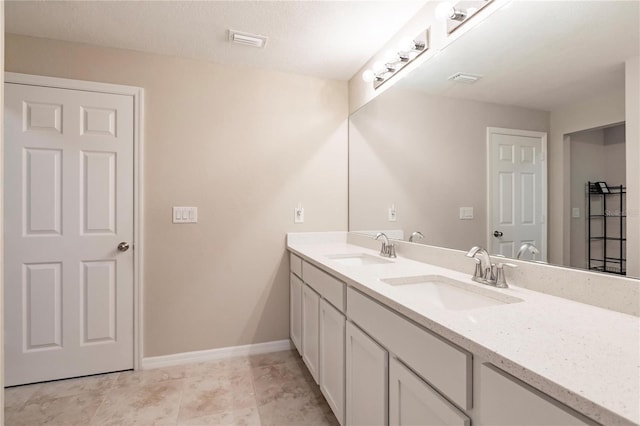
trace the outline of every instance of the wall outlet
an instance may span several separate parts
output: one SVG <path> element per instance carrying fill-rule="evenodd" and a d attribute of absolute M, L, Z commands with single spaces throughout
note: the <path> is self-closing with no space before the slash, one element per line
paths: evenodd
<path fill-rule="evenodd" d="M 459 219 L 464 220 L 469 220 L 474 218 L 474 211 L 473 207 L 461 207 L 459 210 Z"/>
<path fill-rule="evenodd" d="M 573 208 L 572 209 L 572 217 L 575 218 L 580 218 L 580 209 L 579 207 L 575 207 Z"/>
<path fill-rule="evenodd" d="M 304 208 L 300 205 L 297 206 L 299 207 L 294 208 L 294 223 L 298 224 L 299 223 L 304 223 Z"/>
<path fill-rule="evenodd" d="M 192 223 L 197 223 L 198 219 L 197 207 L 180 207 L 174 206 L 172 209 L 172 222 L 177 224 Z"/>
<path fill-rule="evenodd" d="M 388 221 L 391 222 L 395 222 L 397 219 L 397 213 L 394 205 L 392 205 L 388 210 Z"/>

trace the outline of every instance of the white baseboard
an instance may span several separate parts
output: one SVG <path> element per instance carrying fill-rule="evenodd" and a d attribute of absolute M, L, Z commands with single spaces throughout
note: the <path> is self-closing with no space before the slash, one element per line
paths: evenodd
<path fill-rule="evenodd" d="M 145 370 L 164 367 L 216 360 L 241 356 L 246 356 L 292 349 L 293 345 L 289 339 L 274 341 L 256 344 L 252 344 L 207 350 L 179 353 L 161 356 L 143 358 L 141 362 L 141 369 Z"/>

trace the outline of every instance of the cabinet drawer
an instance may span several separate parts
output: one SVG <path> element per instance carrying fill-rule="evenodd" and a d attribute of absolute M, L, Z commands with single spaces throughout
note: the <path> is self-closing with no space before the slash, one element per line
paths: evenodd
<path fill-rule="evenodd" d="M 290 271 L 297 275 L 300 278 L 302 278 L 302 259 L 292 253 L 290 253 Z"/>
<path fill-rule="evenodd" d="M 472 405 L 472 355 L 416 325 L 394 312 L 355 290 L 347 288 L 347 316 L 357 324 L 448 398 L 463 409 L 470 409 Z"/>
<path fill-rule="evenodd" d="M 479 370 L 478 387 L 475 410 L 477 414 L 474 418 L 474 424 L 490 426 L 508 426 L 512 425 L 527 426 L 547 425 L 552 426 L 595 425 L 595 423 L 569 408 L 525 384 L 490 364 L 482 364 Z"/>
<path fill-rule="evenodd" d="M 345 284 L 316 267 L 306 262 L 302 262 L 302 269 L 305 283 L 309 285 L 323 297 L 342 312 L 345 312 L 345 295 L 344 290 Z"/>

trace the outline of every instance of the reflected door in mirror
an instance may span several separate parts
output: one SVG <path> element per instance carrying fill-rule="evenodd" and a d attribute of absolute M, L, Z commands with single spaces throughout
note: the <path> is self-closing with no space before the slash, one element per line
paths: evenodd
<path fill-rule="evenodd" d="M 517 251 L 523 243 L 531 243 L 540 249 L 540 258 L 534 260 L 546 260 L 546 226 L 545 222 L 546 210 L 545 204 L 546 196 L 546 169 L 544 159 L 544 153 L 546 149 L 546 133 L 494 128 L 489 128 L 487 133 L 489 150 L 488 160 L 489 180 L 489 241 L 490 253 L 501 254 L 508 257 L 515 257 Z"/>

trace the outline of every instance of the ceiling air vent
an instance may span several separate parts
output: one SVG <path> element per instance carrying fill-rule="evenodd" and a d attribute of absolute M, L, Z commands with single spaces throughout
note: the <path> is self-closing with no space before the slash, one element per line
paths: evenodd
<path fill-rule="evenodd" d="M 449 77 L 448 80 L 451 80 L 457 82 L 470 84 L 474 83 L 479 80 L 482 76 L 478 75 L 468 74 L 458 72 Z"/>
<path fill-rule="evenodd" d="M 259 48 L 263 48 L 266 44 L 268 38 L 265 36 L 247 33 L 237 31 L 233 30 L 229 30 L 229 41 L 241 45 Z"/>

